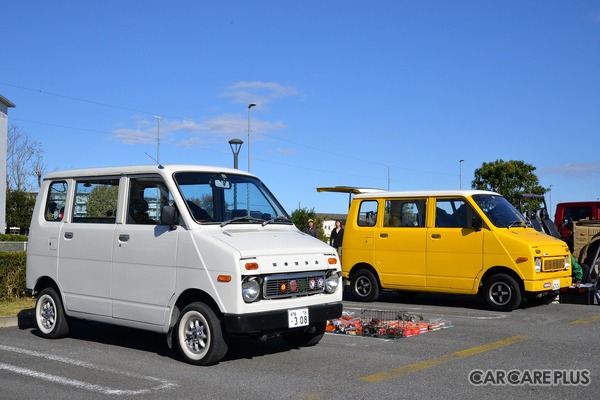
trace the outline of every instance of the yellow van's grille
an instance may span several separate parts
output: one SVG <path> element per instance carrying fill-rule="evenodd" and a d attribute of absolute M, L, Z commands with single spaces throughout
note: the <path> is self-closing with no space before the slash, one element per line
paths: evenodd
<path fill-rule="evenodd" d="M 562 270 L 563 268 L 564 270 L 565 262 L 564 258 L 560 258 L 558 259 L 544 259 L 543 262 L 542 271 L 546 272 Z"/>

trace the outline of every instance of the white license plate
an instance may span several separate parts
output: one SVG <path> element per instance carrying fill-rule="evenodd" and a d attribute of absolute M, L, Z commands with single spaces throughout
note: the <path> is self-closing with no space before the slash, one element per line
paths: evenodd
<path fill-rule="evenodd" d="M 560 280 L 558 279 L 552 281 L 552 290 L 559 290 L 560 288 Z"/>
<path fill-rule="evenodd" d="M 298 309 L 288 310 L 289 328 L 301 327 L 302 326 L 309 326 L 309 315 L 308 308 L 302 308 Z"/>

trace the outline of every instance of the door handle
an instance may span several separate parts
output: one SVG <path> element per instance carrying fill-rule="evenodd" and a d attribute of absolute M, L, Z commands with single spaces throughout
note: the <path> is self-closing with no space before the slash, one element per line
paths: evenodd
<path fill-rule="evenodd" d="M 64 237 L 66 239 L 72 239 L 74 236 L 73 232 L 65 232 Z"/>
<path fill-rule="evenodd" d="M 380 233 L 380 237 L 383 238 L 387 238 L 388 236 L 388 234 L 386 233 Z"/>
<path fill-rule="evenodd" d="M 441 238 L 441 234 L 437 233 L 433 233 L 431 236 L 431 238 L 436 239 L 437 239 Z"/>
<path fill-rule="evenodd" d="M 119 237 L 119 241 L 123 242 L 127 242 L 129 240 L 130 236 L 127 234 L 120 234 Z"/>

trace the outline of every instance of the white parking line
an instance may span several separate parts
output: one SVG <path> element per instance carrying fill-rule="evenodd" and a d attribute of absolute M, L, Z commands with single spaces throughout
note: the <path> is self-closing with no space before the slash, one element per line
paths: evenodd
<path fill-rule="evenodd" d="M 175 383 L 155 377 L 134 374 L 100 366 L 90 363 L 68 358 L 15 347 L 10 346 L 0 345 L 0 350 L 12 352 L 46 359 L 80 367 L 91 369 L 98 371 L 112 373 L 127 377 L 151 381 L 157 385 L 149 388 L 135 390 L 119 389 L 94 384 L 82 381 L 49 374 L 4 363 L 0 363 L 0 370 L 6 370 L 15 373 L 56 383 L 81 388 L 90 391 L 114 395 L 137 395 L 164 390 L 177 386 Z"/>

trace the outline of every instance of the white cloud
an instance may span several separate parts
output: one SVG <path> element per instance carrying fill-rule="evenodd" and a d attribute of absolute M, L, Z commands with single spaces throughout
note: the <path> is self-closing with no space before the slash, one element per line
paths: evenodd
<path fill-rule="evenodd" d="M 561 175 L 569 178 L 576 179 L 595 179 L 600 178 L 600 162 L 591 162 L 589 163 L 571 163 L 563 165 L 553 167 L 543 168 L 540 169 L 540 172 L 548 174 L 552 174 Z"/>
<path fill-rule="evenodd" d="M 161 141 L 168 141 L 178 146 L 184 146 L 195 147 L 212 143 L 222 142 L 224 139 L 239 138 L 243 140 L 247 137 L 248 123 L 247 114 L 245 112 L 234 114 L 227 113 L 213 116 L 201 121 L 190 119 L 176 119 L 164 117 L 160 119 L 160 133 Z M 231 98 L 234 103 L 248 104 L 252 102 L 256 103 L 258 108 L 264 108 L 267 103 L 279 98 L 299 95 L 297 89 L 274 82 L 251 81 L 251 82 L 242 81 L 232 84 L 225 88 L 223 95 Z M 113 137 L 126 144 L 141 144 L 156 143 L 158 126 L 156 118 L 145 116 L 133 115 L 137 128 L 121 128 L 113 131 Z M 252 140 L 264 140 L 263 134 L 288 128 L 282 121 L 265 121 L 258 118 L 260 114 L 253 113 L 251 124 L 251 130 Z"/>
<path fill-rule="evenodd" d="M 252 102 L 256 103 L 259 108 L 274 100 L 283 97 L 300 95 L 296 88 L 285 86 L 275 82 L 267 82 L 257 81 L 249 82 L 241 81 L 233 84 L 225 88 L 223 95 L 227 97 L 231 97 L 235 103 L 242 104 L 248 104 Z"/>

